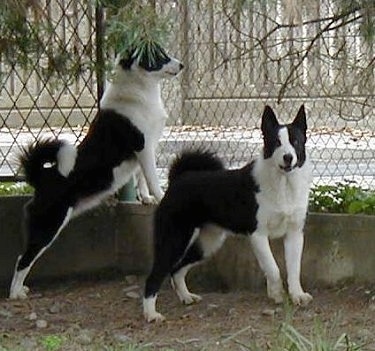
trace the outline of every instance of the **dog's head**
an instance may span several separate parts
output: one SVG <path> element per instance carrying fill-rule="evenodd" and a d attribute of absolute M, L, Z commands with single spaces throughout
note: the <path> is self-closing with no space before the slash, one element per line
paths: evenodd
<path fill-rule="evenodd" d="M 263 113 L 261 126 L 264 142 L 264 159 L 272 159 L 276 167 L 282 172 L 287 173 L 291 172 L 295 169 L 304 165 L 306 158 L 305 146 L 306 140 L 306 129 L 307 131 L 306 117 L 304 105 L 302 105 L 292 123 L 284 125 L 279 124 L 275 114 L 270 106 L 266 106 Z"/>
<path fill-rule="evenodd" d="M 118 64 L 121 69 L 128 72 L 133 72 L 138 75 L 150 78 L 161 79 L 174 77 L 182 70 L 183 66 L 180 61 L 168 55 L 160 45 L 155 43 L 143 49 L 134 48 L 127 51 L 118 59 Z"/>

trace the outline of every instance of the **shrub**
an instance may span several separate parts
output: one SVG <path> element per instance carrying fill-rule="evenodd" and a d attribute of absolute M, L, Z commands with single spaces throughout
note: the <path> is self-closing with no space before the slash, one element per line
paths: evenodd
<path fill-rule="evenodd" d="M 361 188 L 354 182 L 340 182 L 333 185 L 320 185 L 313 187 L 310 196 L 310 210 L 316 212 L 339 213 L 359 214 L 358 213 L 374 215 L 375 213 L 375 191 Z"/>

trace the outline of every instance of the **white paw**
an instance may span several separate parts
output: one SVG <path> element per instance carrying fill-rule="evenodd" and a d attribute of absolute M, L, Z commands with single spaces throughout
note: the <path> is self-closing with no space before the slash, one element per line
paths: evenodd
<path fill-rule="evenodd" d="M 296 294 L 290 293 L 290 296 L 292 301 L 294 305 L 300 305 L 304 306 L 310 303 L 313 299 L 313 298 L 310 294 L 305 292 L 303 292 Z"/>
<path fill-rule="evenodd" d="M 202 299 L 203 298 L 199 295 L 191 293 L 190 293 L 187 295 L 181 296 L 180 299 L 183 304 L 188 305 L 196 303 L 199 303 Z"/>
<path fill-rule="evenodd" d="M 157 199 L 153 196 L 149 195 L 145 196 L 139 196 L 139 200 L 140 200 L 142 204 L 149 205 L 156 204 L 158 203 Z"/>
<path fill-rule="evenodd" d="M 27 286 L 22 286 L 18 289 L 11 289 L 9 297 L 11 299 L 20 299 L 22 300 L 27 299 L 27 295 L 30 290 Z"/>
<path fill-rule="evenodd" d="M 280 304 L 283 303 L 284 297 L 284 291 L 281 280 L 273 283 L 267 282 L 267 294 L 269 298 L 273 300 L 276 304 Z"/>
<path fill-rule="evenodd" d="M 153 312 L 155 313 L 144 313 L 144 317 L 148 323 L 153 322 L 159 323 L 157 322 L 163 322 L 165 319 L 165 317 L 161 314 L 157 312 Z"/>

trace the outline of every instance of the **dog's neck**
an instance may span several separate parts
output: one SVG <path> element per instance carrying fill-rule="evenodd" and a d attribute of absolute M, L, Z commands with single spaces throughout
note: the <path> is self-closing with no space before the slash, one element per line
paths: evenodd
<path fill-rule="evenodd" d="M 125 79 L 121 79 L 124 77 L 115 77 L 112 82 L 107 82 L 107 85 L 101 101 L 101 107 L 108 108 L 119 103 L 123 104 L 124 102 L 129 103 L 142 104 L 146 102 L 154 101 L 161 102 L 161 91 L 160 82 L 156 80 L 148 80 L 132 79 L 131 74 Z"/>
<path fill-rule="evenodd" d="M 273 196 L 277 194 L 282 197 L 288 195 L 289 198 L 293 193 L 297 196 L 301 195 L 300 193 L 308 190 L 310 186 L 312 175 L 310 163 L 307 158 L 302 167 L 296 167 L 293 171 L 286 173 L 281 170 L 275 165 L 271 159 L 264 159 L 263 153 L 255 160 L 254 171 L 261 190 L 262 191 L 268 192 Z M 287 194 L 280 194 L 282 193 L 289 193 Z"/>

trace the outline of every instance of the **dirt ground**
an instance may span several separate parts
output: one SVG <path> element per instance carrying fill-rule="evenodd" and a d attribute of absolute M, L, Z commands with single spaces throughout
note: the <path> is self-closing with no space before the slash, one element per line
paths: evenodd
<path fill-rule="evenodd" d="M 281 322 L 289 321 L 302 334 L 309 337 L 317 323 L 321 323 L 323 330 L 337 338 L 343 333 L 347 333 L 354 342 L 363 345 L 363 350 L 375 350 L 375 286 L 362 286 L 348 285 L 327 289 L 312 289 L 314 300 L 308 307 L 292 308 L 287 304 L 277 307 L 265 297 L 266 291 L 254 292 L 245 291 L 231 292 L 200 292 L 204 300 L 198 304 L 190 306 L 182 306 L 167 283 L 159 296 L 158 304 L 159 310 L 167 317 L 167 321 L 157 324 L 148 324 L 142 319 L 141 300 L 143 280 L 131 276 L 121 280 L 117 279 L 94 281 L 78 280 L 55 284 L 51 286 L 34 285 L 29 299 L 24 301 L 11 301 L 4 298 L 0 298 L 0 351 L 8 350 L 168 350 L 266 350 L 270 348 Z M 129 345 L 142 345 L 147 348 L 130 347 Z M 125 344 L 129 346 L 121 348 Z"/>

